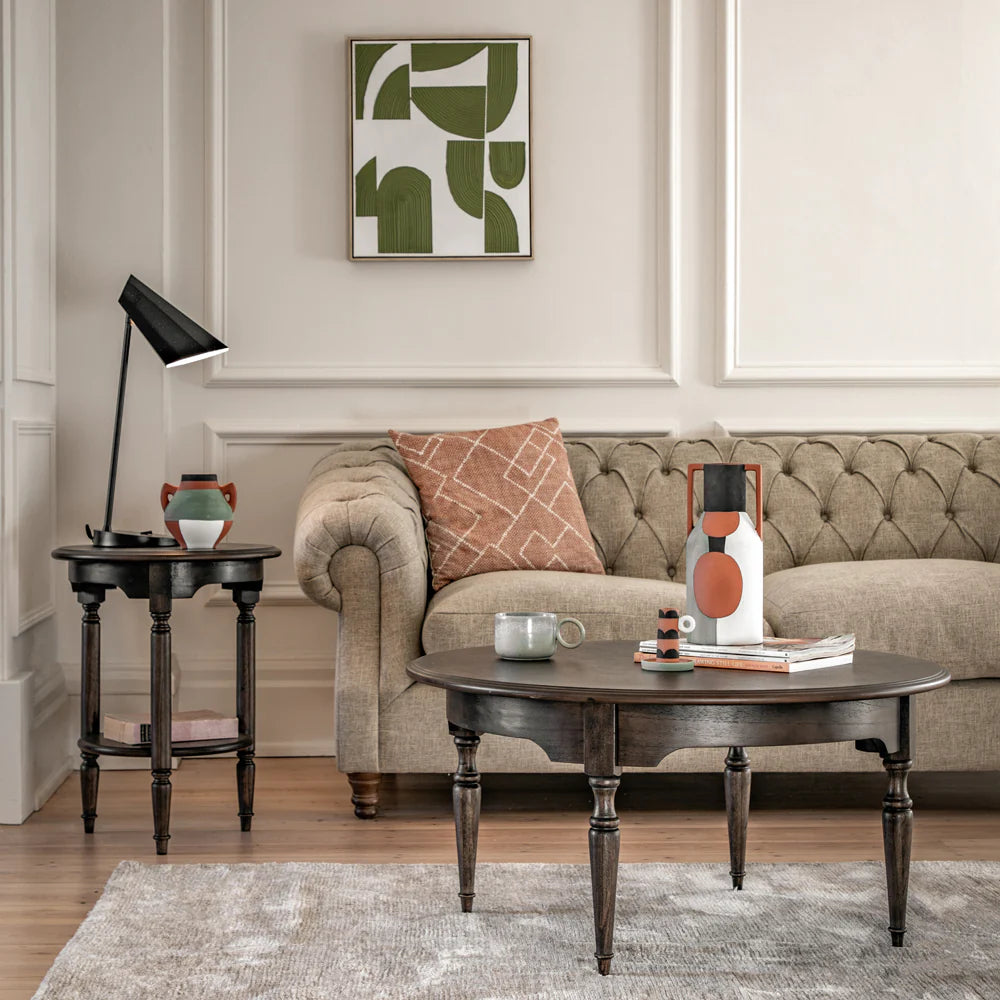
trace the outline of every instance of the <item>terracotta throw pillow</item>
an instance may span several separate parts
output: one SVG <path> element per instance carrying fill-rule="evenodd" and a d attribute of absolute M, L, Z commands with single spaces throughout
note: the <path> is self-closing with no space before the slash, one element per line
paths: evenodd
<path fill-rule="evenodd" d="M 571 473 L 557 419 L 553 418 L 526 424 L 466 432 L 420 435 L 388 431 L 419 492 L 426 522 L 433 584 L 435 591 L 457 579 L 486 572 L 517 569 L 558 570 L 603 574 Z"/>

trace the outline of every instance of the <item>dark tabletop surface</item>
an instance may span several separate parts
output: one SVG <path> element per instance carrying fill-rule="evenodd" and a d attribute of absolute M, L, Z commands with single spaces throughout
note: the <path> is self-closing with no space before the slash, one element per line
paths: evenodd
<path fill-rule="evenodd" d="M 51 556 L 56 559 L 86 562 L 150 562 L 154 561 L 181 562 L 197 562 L 227 560 L 250 560 L 274 558 L 281 555 L 281 550 L 274 546 L 224 542 L 210 550 L 187 550 L 180 547 L 154 548 L 106 548 L 85 544 L 59 547 L 52 551 Z"/>
<path fill-rule="evenodd" d="M 950 672 L 930 661 L 889 653 L 855 650 L 853 663 L 787 674 L 701 667 L 682 673 L 644 671 L 633 659 L 638 641 L 587 641 L 574 650 L 561 649 L 548 661 L 509 661 L 498 658 L 492 646 L 453 650 L 426 655 L 410 663 L 406 671 L 415 680 L 451 690 L 476 694 L 492 694 L 558 701 L 681 704 L 763 704 L 846 701 L 917 694 L 948 684 Z"/>

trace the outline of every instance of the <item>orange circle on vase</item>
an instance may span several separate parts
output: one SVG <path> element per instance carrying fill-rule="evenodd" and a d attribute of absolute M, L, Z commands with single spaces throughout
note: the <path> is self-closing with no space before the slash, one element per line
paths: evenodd
<path fill-rule="evenodd" d="M 717 619 L 725 618 L 734 613 L 738 607 L 742 596 L 742 575 L 738 564 L 734 558 L 722 552 L 710 552 L 701 556 L 695 565 L 693 579 L 695 599 L 699 609 L 707 616 Z"/>

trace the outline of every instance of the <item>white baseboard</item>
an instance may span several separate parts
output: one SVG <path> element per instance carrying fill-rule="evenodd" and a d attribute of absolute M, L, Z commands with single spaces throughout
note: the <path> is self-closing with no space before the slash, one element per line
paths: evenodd
<path fill-rule="evenodd" d="M 36 669 L 33 678 L 33 703 L 31 737 L 31 751 L 34 792 L 33 809 L 40 809 L 63 782 L 72 769 L 72 720 L 65 676 L 59 664 L 51 663 Z"/>
<path fill-rule="evenodd" d="M 269 740 L 259 741 L 256 746 L 256 756 L 262 757 L 334 757 L 335 741 L 331 730 L 330 739 L 277 740 Z"/>
<path fill-rule="evenodd" d="M 66 756 L 60 765 L 54 767 L 49 774 L 36 783 L 34 809 L 41 809 L 48 800 L 61 786 L 68 776 L 72 774 L 74 769 L 70 757 Z"/>
<path fill-rule="evenodd" d="M 31 718 L 33 703 L 33 687 L 31 674 L 25 673 L 14 679 L 0 681 L 0 759 L 6 763 L 0 770 L 0 824 L 20 824 L 32 813 L 35 799 L 31 770 Z"/>

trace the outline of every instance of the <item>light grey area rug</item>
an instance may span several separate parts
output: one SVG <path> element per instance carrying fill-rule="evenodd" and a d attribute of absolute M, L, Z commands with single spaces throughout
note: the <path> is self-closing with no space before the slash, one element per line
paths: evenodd
<path fill-rule="evenodd" d="M 99 902 L 57 959 L 35 996 L 47 1000 L 232 1000 L 316 1000 L 374 998 L 417 1000 L 647 998 L 734 1000 L 853 1000 L 993 1000 L 1000 995 L 1000 863 L 914 863 L 906 948 L 889 947 L 883 867 L 877 863 L 752 865 L 744 892 L 730 891 L 727 865 L 624 864 L 620 871 L 614 964 L 607 979 L 595 971 L 588 867 L 571 865 L 480 864 L 475 913 L 460 914 L 455 871 L 451 866 L 306 864 L 158 865 L 123 862 L 113 873 Z"/>

